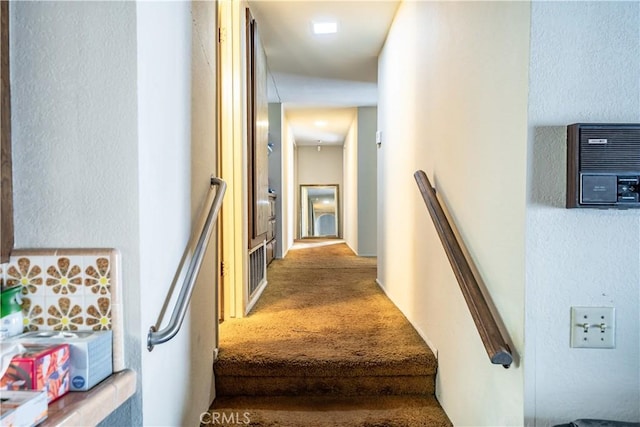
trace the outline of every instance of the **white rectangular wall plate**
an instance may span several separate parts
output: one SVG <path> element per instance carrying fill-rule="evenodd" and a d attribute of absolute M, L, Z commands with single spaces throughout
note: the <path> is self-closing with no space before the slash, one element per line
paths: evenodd
<path fill-rule="evenodd" d="M 611 307 L 571 307 L 571 347 L 578 348 L 615 348 L 615 308 Z"/>

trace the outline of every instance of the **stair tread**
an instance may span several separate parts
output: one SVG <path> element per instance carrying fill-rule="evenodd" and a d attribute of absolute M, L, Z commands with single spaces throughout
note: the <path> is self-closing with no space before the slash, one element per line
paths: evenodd
<path fill-rule="evenodd" d="M 216 389 L 219 396 L 253 396 L 284 395 L 288 396 L 305 395 L 334 395 L 351 396 L 374 395 L 404 395 L 433 394 L 435 387 L 435 376 L 369 376 L 347 377 L 340 376 L 326 377 L 254 377 L 216 376 Z"/>
<path fill-rule="evenodd" d="M 452 425 L 435 398 L 431 396 L 361 396 L 355 397 L 333 396 L 315 396 L 293 397 L 274 396 L 270 397 L 219 397 L 211 407 L 211 414 L 220 417 L 234 415 L 245 421 L 250 421 L 247 425 L 265 427 L 272 426 L 293 427 L 356 426 L 381 427 L 385 426 L 402 427 L 424 426 L 443 427 Z"/>
<path fill-rule="evenodd" d="M 284 375 L 288 372 L 292 375 L 323 376 L 332 376 L 337 373 L 347 376 L 370 375 L 435 375 L 437 367 L 437 362 L 434 356 L 427 354 L 412 355 L 395 359 L 349 358 L 336 357 L 331 359 L 316 359 L 308 357 L 264 357 L 251 359 L 234 355 L 229 355 L 221 352 L 219 359 L 215 362 L 214 368 L 217 375 L 238 375 L 265 376 Z"/>

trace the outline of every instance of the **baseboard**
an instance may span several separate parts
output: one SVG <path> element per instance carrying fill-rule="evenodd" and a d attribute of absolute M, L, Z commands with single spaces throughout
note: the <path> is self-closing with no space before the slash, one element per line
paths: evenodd
<path fill-rule="evenodd" d="M 376 278 L 376 283 L 385 294 L 391 301 L 402 313 L 419 335 L 425 342 L 438 360 L 438 351 L 436 347 L 423 331 L 412 322 L 404 311 L 400 308 L 397 305 L 389 295 L 385 287 L 379 279 L 380 278 Z"/>
<path fill-rule="evenodd" d="M 359 256 L 358 251 L 353 248 L 345 239 L 344 242 L 355 255 L 356 253 L 356 256 Z"/>
<path fill-rule="evenodd" d="M 377 254 L 366 254 L 360 253 L 353 248 L 346 240 L 344 240 L 345 244 L 359 257 L 364 257 L 373 258 L 377 257 Z"/>

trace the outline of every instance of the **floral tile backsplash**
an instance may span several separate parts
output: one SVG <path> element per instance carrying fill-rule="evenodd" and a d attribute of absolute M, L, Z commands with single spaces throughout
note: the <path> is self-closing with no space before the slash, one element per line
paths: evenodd
<path fill-rule="evenodd" d="M 86 331 L 113 330 L 114 350 L 123 348 L 122 314 L 122 307 L 118 290 L 119 276 L 118 268 L 119 264 L 117 251 L 110 249 L 71 249 L 49 250 L 36 249 L 32 250 L 15 250 L 8 263 L 0 265 L 0 279 L 6 287 L 21 286 L 24 331 L 54 330 L 59 331 Z"/>

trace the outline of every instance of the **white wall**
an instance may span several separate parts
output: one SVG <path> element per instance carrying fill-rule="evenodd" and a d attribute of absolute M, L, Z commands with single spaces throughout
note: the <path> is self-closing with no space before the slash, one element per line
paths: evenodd
<path fill-rule="evenodd" d="M 293 244 L 296 234 L 296 226 L 297 180 L 295 168 L 295 151 L 295 144 L 291 129 L 285 115 L 282 122 L 282 201 L 282 257 L 285 257 L 289 249 Z"/>
<path fill-rule="evenodd" d="M 343 146 L 325 146 L 321 147 L 321 151 L 317 151 L 316 146 L 298 146 L 298 151 L 297 168 L 299 185 L 308 184 L 318 184 L 320 185 L 333 184 L 343 185 Z"/>
<path fill-rule="evenodd" d="M 526 399 L 525 416 L 529 425 L 547 426 L 580 418 L 598 418 L 640 422 L 640 332 L 639 328 L 640 272 L 640 217 L 637 211 L 591 210 L 568 210 L 564 208 L 566 177 L 566 125 L 578 122 L 640 122 L 640 2 L 535 2 L 532 6 L 532 14 L 529 119 L 529 142 L 526 259 Z M 570 306 L 612 306 L 616 308 L 616 349 L 570 349 Z"/>
<path fill-rule="evenodd" d="M 344 215 L 343 232 L 343 237 L 347 245 L 358 255 L 358 224 L 359 218 L 358 193 L 359 189 L 358 176 L 359 167 L 358 160 L 359 141 L 358 134 L 358 115 L 354 114 L 355 117 L 348 131 L 344 141 L 343 162 L 343 180 L 344 184 L 343 195 L 343 211 Z"/>
<path fill-rule="evenodd" d="M 451 213 L 508 331 L 516 357 L 524 351 L 524 249 L 527 125 L 527 87 L 530 5 L 524 2 L 402 2 L 379 59 L 378 127 L 383 133 L 382 145 L 378 152 L 378 277 L 382 287 L 437 352 L 439 359 L 437 397 L 455 426 L 499 426 L 523 424 L 523 367 L 518 362 L 508 370 L 490 363 L 412 176 L 416 169 L 425 169 Z"/>
<path fill-rule="evenodd" d="M 296 168 L 298 180 L 298 186 L 308 184 L 331 185 L 335 184 L 339 185 L 339 235 L 342 235 L 343 223 L 343 202 L 344 198 L 343 193 L 343 146 L 323 146 L 319 152 L 315 146 L 297 146 L 297 153 Z M 299 187 L 295 189 L 299 193 Z"/>
<path fill-rule="evenodd" d="M 136 68 L 136 10 L 134 2 L 12 2 L 10 6 L 11 22 L 11 54 L 15 232 L 16 248 L 95 247 L 113 247 L 120 250 L 122 257 L 126 360 L 126 366 L 140 372 L 143 341 L 140 328 L 140 260 L 139 233 Z M 131 425 L 142 425 L 141 395 L 140 390 L 119 412 L 120 419 Z"/>
<path fill-rule="evenodd" d="M 272 151 L 269 155 L 269 188 L 274 190 L 276 194 L 276 228 L 275 232 L 276 242 L 275 258 L 283 258 L 283 177 L 284 173 L 282 168 L 285 153 L 282 148 L 283 142 L 282 130 L 283 110 L 281 103 L 269 103 L 269 141 L 272 145 Z"/>
<path fill-rule="evenodd" d="M 214 2 L 196 2 L 192 4 L 188 2 L 143 2 L 137 4 L 139 126 L 141 289 L 143 300 L 141 306 L 142 334 L 157 321 L 188 239 L 208 193 L 210 176 L 215 173 L 216 129 L 215 125 L 216 9 Z M 192 299 L 192 304 L 181 330 L 172 341 L 158 346 L 151 352 L 143 351 L 143 411 L 145 425 L 196 425 L 202 412 L 206 411 L 214 396 L 212 367 L 217 319 L 215 315 L 216 262 L 214 237 L 207 253 Z M 179 369 L 167 369 L 168 366 L 183 366 Z M 168 323 L 169 312 L 161 324 Z"/>
<path fill-rule="evenodd" d="M 189 234 L 190 227 L 208 189 L 209 176 L 215 172 L 215 47 L 216 43 L 215 2 L 190 3 L 64 2 L 17 2 L 11 4 L 16 247 L 115 247 L 122 253 L 127 366 L 138 373 L 138 392 L 130 401 L 104 421 L 103 425 L 195 425 L 212 400 L 212 365 L 215 342 L 215 251 L 210 247 L 192 301 L 192 308 L 175 340 L 147 353 L 146 336 L 149 326 L 155 323 Z M 167 370 L 166 366 L 179 366 L 184 368 Z"/>
<path fill-rule="evenodd" d="M 357 190 L 358 216 L 357 220 L 358 256 L 376 256 L 377 252 L 377 149 L 375 141 L 375 136 L 377 128 L 377 107 L 359 107 L 357 114 L 357 131 L 358 143 L 357 162 L 358 166 L 357 175 Z"/>
<path fill-rule="evenodd" d="M 355 118 L 349 129 L 344 141 L 343 168 L 344 194 L 343 201 L 344 210 L 343 237 L 350 248 L 359 256 L 376 256 L 377 234 L 377 150 L 375 142 L 375 135 L 377 127 L 377 107 L 357 107 Z"/>

